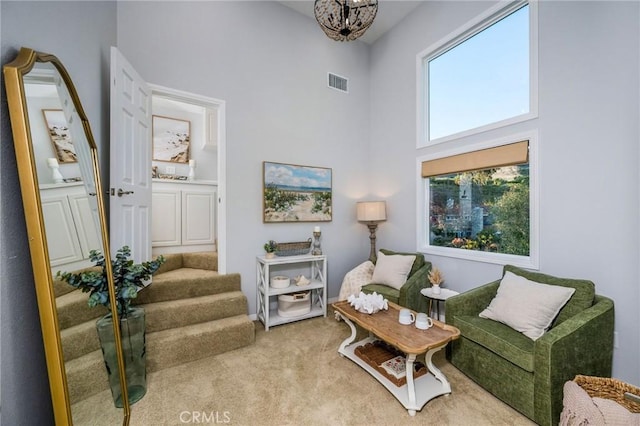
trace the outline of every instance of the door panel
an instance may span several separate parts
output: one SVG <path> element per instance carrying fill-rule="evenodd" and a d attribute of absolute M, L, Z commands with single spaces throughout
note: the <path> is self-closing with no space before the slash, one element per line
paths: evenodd
<path fill-rule="evenodd" d="M 152 142 L 151 135 L 150 90 L 146 83 L 117 49 L 111 47 L 111 132 L 110 161 L 111 186 L 110 231 L 112 253 L 126 244 L 130 247 L 134 261 L 141 262 L 151 259 L 151 223 L 150 219 L 151 199 L 151 156 Z"/>

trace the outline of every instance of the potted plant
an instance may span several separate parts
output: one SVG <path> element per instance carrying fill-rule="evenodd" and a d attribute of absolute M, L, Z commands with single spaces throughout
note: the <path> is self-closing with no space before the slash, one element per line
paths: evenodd
<path fill-rule="evenodd" d="M 115 289 L 116 301 L 127 384 L 127 391 L 130 405 L 141 399 L 146 394 L 146 361 L 144 308 L 131 306 L 132 299 L 136 298 L 139 290 L 143 288 L 164 261 L 162 255 L 151 261 L 136 264 L 130 259 L 131 251 L 127 245 L 118 250 L 115 257 L 111 262 Z M 75 272 L 57 272 L 56 278 L 89 293 L 88 305 L 92 307 L 100 305 L 110 308 L 110 300 L 104 256 L 99 251 L 90 250 L 90 259 L 98 267 Z M 123 406 L 117 362 L 115 340 L 113 332 L 113 318 L 111 312 L 97 320 L 96 325 L 104 357 L 111 390 L 116 407 Z"/>
<path fill-rule="evenodd" d="M 275 252 L 277 248 L 277 243 L 273 240 L 269 240 L 268 242 L 263 245 L 264 249 L 266 253 L 265 258 L 272 258 L 275 256 Z"/>
<path fill-rule="evenodd" d="M 439 269 L 434 267 L 429 271 L 428 278 L 432 286 L 432 294 L 441 294 L 441 286 L 444 281 L 443 276 Z"/>

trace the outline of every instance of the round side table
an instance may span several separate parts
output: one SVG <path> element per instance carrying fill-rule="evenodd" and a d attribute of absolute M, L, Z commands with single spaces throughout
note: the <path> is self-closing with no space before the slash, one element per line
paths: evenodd
<path fill-rule="evenodd" d="M 440 302 L 444 302 L 447 298 L 460 294 L 453 290 L 442 288 L 441 289 L 439 294 L 434 294 L 431 287 L 421 289 L 421 294 L 425 296 L 429 301 L 429 314 L 433 313 L 432 312 L 432 305 L 435 300 L 436 307 L 436 319 L 440 321 Z"/>

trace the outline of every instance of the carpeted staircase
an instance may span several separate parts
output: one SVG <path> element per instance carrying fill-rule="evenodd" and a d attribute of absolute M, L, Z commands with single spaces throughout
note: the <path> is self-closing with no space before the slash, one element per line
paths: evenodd
<path fill-rule="evenodd" d="M 212 252 L 165 255 L 165 262 L 154 276 L 152 285 L 140 291 L 134 303 L 145 308 L 146 319 L 147 373 L 189 362 L 252 344 L 255 339 L 254 325 L 247 315 L 247 299 L 241 291 L 240 274 L 219 275 L 217 271 L 217 254 Z M 90 308 L 87 304 L 88 295 L 63 282 L 55 282 L 54 284 L 70 398 L 72 404 L 109 388 L 106 372 L 95 325 L 96 320 L 108 312 L 104 307 Z"/>

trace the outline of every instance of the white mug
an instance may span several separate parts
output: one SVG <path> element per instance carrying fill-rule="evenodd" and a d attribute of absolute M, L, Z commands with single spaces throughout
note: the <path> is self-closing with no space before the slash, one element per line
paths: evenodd
<path fill-rule="evenodd" d="M 407 325 L 413 323 L 415 320 L 415 314 L 408 309 L 401 309 L 399 313 L 399 322 L 402 324 Z"/>
<path fill-rule="evenodd" d="M 433 326 L 433 320 L 425 313 L 418 313 L 417 318 L 416 316 L 415 324 L 416 328 L 420 329 L 425 330 Z"/>

